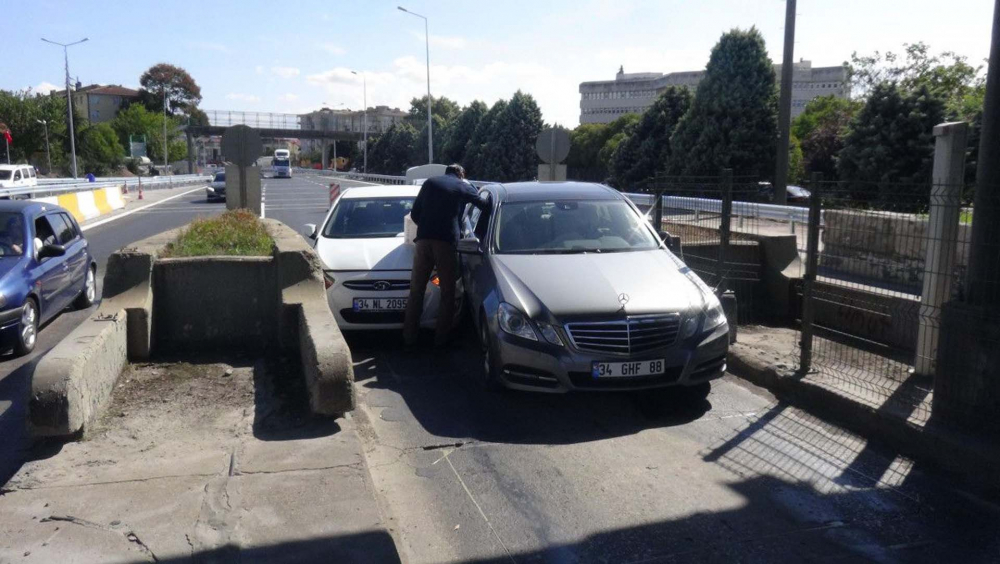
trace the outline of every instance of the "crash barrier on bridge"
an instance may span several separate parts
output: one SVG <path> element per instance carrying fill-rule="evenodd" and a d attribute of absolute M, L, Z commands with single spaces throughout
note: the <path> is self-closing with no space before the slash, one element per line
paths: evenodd
<path fill-rule="evenodd" d="M 187 183 L 193 181 L 204 181 L 210 179 L 210 175 L 198 174 L 187 174 L 183 175 L 174 175 L 113 177 L 98 177 L 92 182 L 76 178 L 38 178 L 39 187 L 78 185 L 89 185 L 113 183 L 128 185 L 130 189 L 137 186 L 141 180 L 141 184 L 152 186 L 179 184 Z"/>
<path fill-rule="evenodd" d="M 254 351 L 283 350 L 298 355 L 314 414 L 339 416 L 355 408 L 351 354 L 327 304 L 321 265 L 317 255 L 296 232 L 275 220 L 263 220 L 276 245 L 270 257 L 220 257 L 160 258 L 160 251 L 184 229 L 173 230 L 144 240 L 114 253 L 109 259 L 104 281 L 104 294 L 100 308 L 43 357 L 34 370 L 29 408 L 29 427 L 34 436 L 74 437 L 85 431 L 108 404 L 115 384 L 129 361 L 145 361 L 158 351 L 249 349 Z"/>

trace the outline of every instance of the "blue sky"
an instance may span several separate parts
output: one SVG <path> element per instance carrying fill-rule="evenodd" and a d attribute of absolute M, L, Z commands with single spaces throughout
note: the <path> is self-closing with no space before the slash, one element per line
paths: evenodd
<path fill-rule="evenodd" d="M 62 50 L 39 40 L 42 36 L 64 43 L 89 36 L 90 42 L 71 48 L 71 73 L 83 82 L 137 86 L 139 75 L 155 62 L 168 62 L 185 67 L 202 87 L 202 108 L 300 113 L 326 105 L 359 109 L 362 105 L 361 79 L 349 70 L 367 71 L 369 105 L 386 104 L 407 109 L 409 100 L 426 92 L 423 21 L 395 9 L 398 3 L 430 18 L 432 94 L 448 96 L 464 104 L 479 97 L 489 103 L 521 89 L 537 97 L 546 121 L 575 127 L 579 118 L 579 82 L 612 78 L 621 63 L 628 72 L 651 71 L 665 72 L 702 69 L 718 36 L 730 28 L 756 26 L 764 34 L 772 59 L 781 61 L 784 0 L 557 0 L 537 1 L 381 0 L 273 2 L 243 1 L 131 1 L 7 0 L 3 11 L 6 31 L 0 61 L 0 89 L 19 89 L 62 84 Z M 795 56 L 821 66 L 841 64 L 853 51 L 900 50 L 903 42 L 926 41 L 937 51 L 952 50 L 979 62 L 988 55 L 993 1 L 983 0 L 799 0 Z"/>

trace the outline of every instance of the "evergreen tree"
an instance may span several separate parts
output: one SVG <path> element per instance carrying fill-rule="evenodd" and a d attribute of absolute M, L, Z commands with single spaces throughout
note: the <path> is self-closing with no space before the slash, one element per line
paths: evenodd
<path fill-rule="evenodd" d="M 932 128 L 944 119 L 944 102 L 923 86 L 904 94 L 894 82 L 884 82 L 875 86 L 864 105 L 853 120 L 838 159 L 837 169 L 841 180 L 850 183 L 852 195 L 858 198 L 871 198 L 878 189 L 876 184 L 907 181 L 925 183 L 930 180 L 934 143 Z M 898 187 L 883 186 L 883 190 L 898 191 Z M 921 191 L 928 192 L 926 183 Z"/>
<path fill-rule="evenodd" d="M 777 97 L 774 72 L 761 34 L 754 27 L 746 31 L 737 29 L 724 34 L 712 50 L 705 76 L 698 85 L 690 110 L 680 121 L 671 140 L 671 155 L 668 168 L 672 175 L 717 175 L 722 168 L 732 168 L 737 175 L 751 175 L 764 179 L 772 177 L 777 135 Z"/>
<path fill-rule="evenodd" d="M 679 121 L 689 108 L 691 100 L 690 92 L 686 88 L 673 86 L 668 88 L 657 98 L 649 109 L 642 114 L 630 135 L 618 145 L 611 162 L 611 172 L 614 184 L 621 187 L 653 177 L 656 173 L 666 168 L 670 154 L 670 139 Z"/>
<path fill-rule="evenodd" d="M 83 162 L 82 172 L 92 173 L 97 176 L 106 176 L 110 172 L 116 171 L 123 163 L 124 151 L 118 140 L 118 136 L 109 124 L 101 123 L 87 128 L 82 136 L 79 154 Z"/>
<path fill-rule="evenodd" d="M 489 155 L 499 169 L 499 173 L 494 179 L 502 181 L 511 181 L 533 179 L 537 174 L 539 160 L 536 151 L 535 145 L 537 138 L 543 127 L 541 111 L 534 99 L 531 95 L 518 90 L 511 99 L 497 121 L 490 144 L 494 149 Z"/>
<path fill-rule="evenodd" d="M 467 159 L 466 154 L 468 146 L 480 121 L 489 109 L 482 101 L 475 100 L 461 112 L 453 122 L 447 140 L 443 148 L 441 161 L 445 163 L 457 163 L 464 164 Z"/>
<path fill-rule="evenodd" d="M 466 158 L 467 164 L 463 163 L 470 178 L 485 180 L 501 180 L 502 169 L 497 161 L 497 155 L 503 154 L 493 141 L 500 117 L 505 112 L 507 105 L 506 100 L 498 100 L 483 116 L 477 126 L 466 151 Z"/>

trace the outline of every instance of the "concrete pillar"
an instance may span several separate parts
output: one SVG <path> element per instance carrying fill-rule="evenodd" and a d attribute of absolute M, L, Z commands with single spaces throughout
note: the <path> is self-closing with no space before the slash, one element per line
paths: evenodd
<path fill-rule="evenodd" d="M 939 124 L 934 129 L 935 145 L 926 251 L 914 366 L 916 374 L 927 375 L 935 374 L 940 325 L 940 317 L 943 306 L 951 297 L 955 263 L 956 259 L 967 142 L 968 124 L 961 122 Z"/>
<path fill-rule="evenodd" d="M 328 147 L 327 143 L 324 139 L 321 143 L 321 157 L 322 169 L 325 170 L 328 168 Z"/>

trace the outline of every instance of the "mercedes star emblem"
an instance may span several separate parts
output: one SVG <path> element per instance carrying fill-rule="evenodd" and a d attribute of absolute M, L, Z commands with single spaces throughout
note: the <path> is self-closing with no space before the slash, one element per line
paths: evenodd
<path fill-rule="evenodd" d="M 622 307 L 623 307 L 629 302 L 630 298 L 627 293 L 622 293 L 618 295 L 618 300 Z"/>

